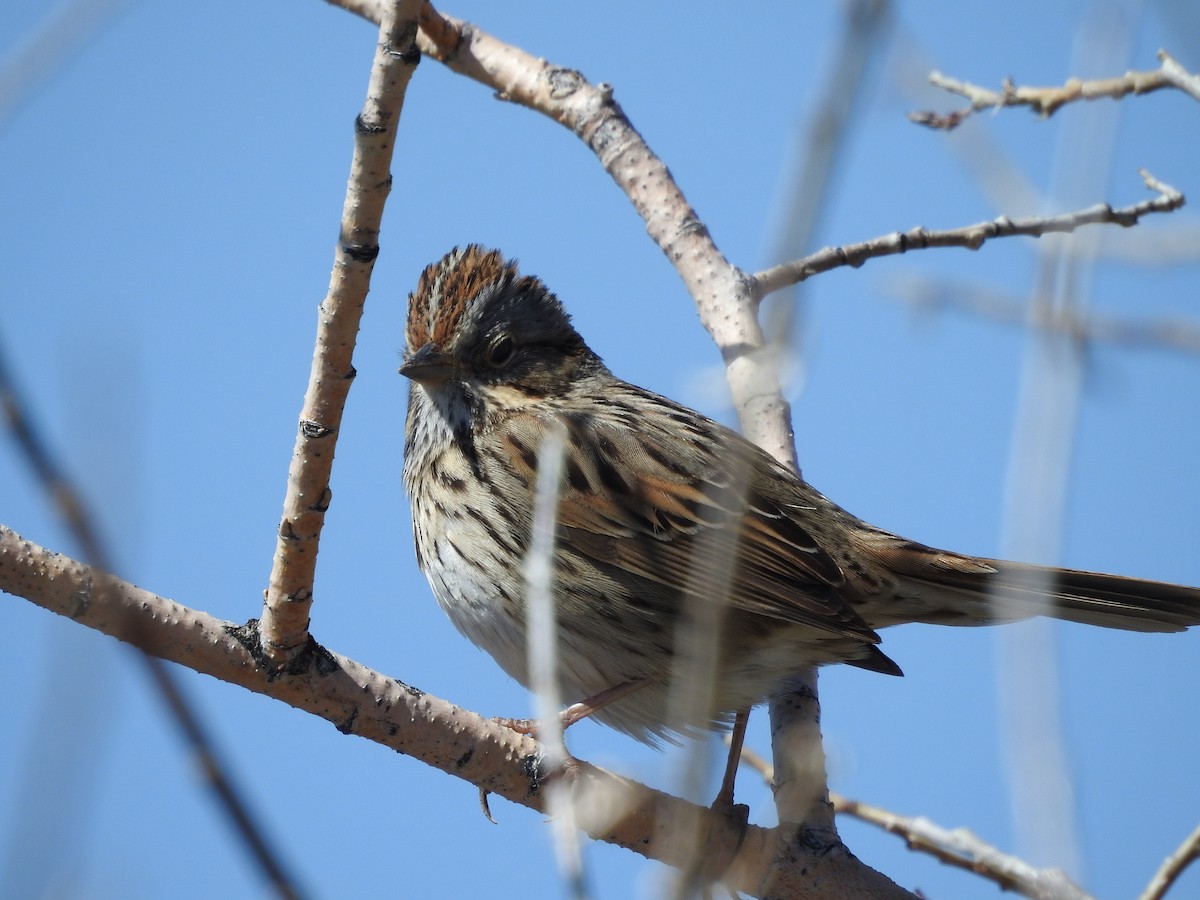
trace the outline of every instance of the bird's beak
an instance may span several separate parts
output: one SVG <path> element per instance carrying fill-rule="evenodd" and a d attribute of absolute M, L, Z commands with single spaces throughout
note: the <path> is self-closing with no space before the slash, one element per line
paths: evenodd
<path fill-rule="evenodd" d="M 445 382 L 454 375 L 455 367 L 452 357 L 447 354 L 435 343 L 429 342 L 408 357 L 398 369 L 401 374 L 423 385 L 434 387 Z"/>

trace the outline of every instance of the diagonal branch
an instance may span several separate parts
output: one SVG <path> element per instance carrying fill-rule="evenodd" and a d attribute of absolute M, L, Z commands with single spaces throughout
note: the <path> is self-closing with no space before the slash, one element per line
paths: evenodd
<path fill-rule="evenodd" d="M 849 245 L 823 249 L 800 259 L 779 265 L 755 274 L 752 278 L 760 297 L 827 271 L 844 266 L 859 267 L 869 259 L 900 254 L 913 250 L 935 247 L 960 247 L 977 251 L 989 239 L 1016 236 L 1038 237 L 1049 233 L 1070 233 L 1083 226 L 1105 223 L 1129 227 L 1135 225 L 1145 215 L 1171 212 L 1183 206 L 1186 199 L 1181 192 L 1140 169 L 1140 173 L 1147 188 L 1158 193 L 1157 197 L 1132 205 L 1115 209 L 1105 202 L 1084 209 L 1049 217 L 1032 217 L 1013 220 L 1005 216 L 947 231 L 929 231 L 920 227 Z"/>
<path fill-rule="evenodd" d="M 1093 80 L 1070 79 L 1061 87 L 1019 87 L 1006 78 L 1000 92 L 948 77 L 936 71 L 929 75 L 929 83 L 970 100 L 970 106 L 945 114 L 927 111 L 909 113 L 909 119 L 918 124 L 941 130 L 952 130 L 977 111 L 1005 107 L 1026 106 L 1045 119 L 1068 103 L 1083 100 L 1088 101 L 1106 98 L 1119 99 L 1129 94 L 1144 94 L 1166 88 L 1179 89 L 1200 102 L 1200 74 L 1189 72 L 1164 49 L 1157 54 L 1162 65 L 1157 69 L 1146 71 L 1130 71 L 1119 77 Z"/>
<path fill-rule="evenodd" d="M 1090 896 L 1077 886 L 1060 869 L 1037 869 L 1019 858 L 1003 853 L 964 828 L 946 829 L 923 817 L 908 817 L 830 792 L 830 803 L 836 813 L 856 818 L 902 838 L 909 849 L 933 856 L 944 864 L 970 871 L 997 884 L 1003 890 L 1010 890 L 1027 897 L 1057 900 L 1090 900 Z M 753 749 L 745 749 L 742 758 L 743 763 L 760 774 L 769 787 L 773 786 L 775 774 L 772 765 Z"/>
<path fill-rule="evenodd" d="M 979 838 L 966 828 L 947 829 L 923 817 L 902 816 L 879 807 L 836 795 L 830 795 L 836 812 L 865 821 L 902 838 L 910 849 L 929 854 L 945 864 L 970 871 L 996 883 L 1003 890 L 1010 890 L 1027 897 L 1060 900 L 1090 900 L 1090 896 L 1077 886 L 1059 869 L 1038 869 L 1018 858 L 1002 852 Z"/>
<path fill-rule="evenodd" d="M 544 785 L 553 776 L 534 740 L 322 648 L 311 640 L 281 671 L 270 665 L 261 650 L 255 620 L 239 627 L 131 585 L 81 563 L 40 547 L 0 524 L 0 589 L 136 646 L 153 655 L 281 701 L 331 722 L 342 732 L 372 740 L 531 809 L 544 811 Z M 700 822 L 710 872 L 732 888 L 756 894 L 772 891 L 779 876 L 771 865 L 788 830 L 762 828 L 667 795 L 578 760 L 571 760 L 561 775 L 569 786 L 581 826 L 591 837 L 624 847 L 674 866 L 686 865 L 695 855 L 690 834 L 684 841 L 667 826 L 683 819 Z M 861 864 L 842 845 L 808 848 L 801 861 L 809 898 L 833 898 L 845 896 L 909 897 L 883 876 Z"/>
<path fill-rule="evenodd" d="M 163 701 L 228 823 L 243 843 L 266 880 L 281 898 L 301 897 L 296 880 L 271 842 L 230 773 L 203 721 L 182 690 L 174 674 L 159 658 L 140 652 L 139 658 Z M 58 462 L 29 415 L 10 373 L 4 355 L 0 352 L 0 410 L 19 449 L 82 551 L 82 555 L 103 571 L 111 570 L 110 553 L 81 492 Z"/>
<path fill-rule="evenodd" d="M 364 108 L 355 123 L 355 148 L 343 211 L 341 231 L 328 293 L 320 305 L 317 335 L 309 382 L 301 412 L 263 612 L 261 634 L 264 650 L 275 665 L 281 665 L 305 646 L 312 600 L 318 544 L 331 497 L 330 476 L 346 398 L 355 375 L 352 357 L 373 266 L 379 251 L 379 230 L 385 201 L 392 184 L 390 168 L 400 112 L 408 82 L 421 57 L 415 46 L 419 0 L 399 0 L 380 4 L 380 33 Z"/>
<path fill-rule="evenodd" d="M 1200 826 L 1198 826 L 1164 862 L 1138 900 L 1161 900 L 1176 881 L 1191 864 L 1200 858 Z"/>

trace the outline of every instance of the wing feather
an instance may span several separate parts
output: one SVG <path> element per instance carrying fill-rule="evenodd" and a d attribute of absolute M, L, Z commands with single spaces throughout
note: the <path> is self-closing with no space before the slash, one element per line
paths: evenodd
<path fill-rule="evenodd" d="M 645 581 L 648 593 L 678 592 L 709 600 L 714 591 L 728 590 L 731 609 L 770 619 L 787 621 L 877 644 L 879 638 L 843 597 L 846 579 L 836 560 L 815 537 L 811 525 L 824 498 L 797 479 L 778 479 L 778 463 L 739 435 L 715 423 L 689 441 L 679 441 L 683 409 L 667 399 L 635 388 L 638 395 L 628 408 L 599 403 L 586 415 L 575 413 L 566 418 L 569 451 L 559 508 L 560 540 L 567 549 L 606 569 L 615 565 Z M 531 454 L 519 451 L 539 445 L 547 423 L 533 415 L 508 417 L 509 436 L 500 446 L 511 447 L 508 463 L 532 483 Z"/>

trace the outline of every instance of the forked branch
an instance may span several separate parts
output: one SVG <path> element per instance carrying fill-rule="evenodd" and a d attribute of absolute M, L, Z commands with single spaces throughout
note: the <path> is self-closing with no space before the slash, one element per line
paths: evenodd
<path fill-rule="evenodd" d="M 922 111 L 909 113 L 910 120 L 934 129 L 949 130 L 955 128 L 977 111 L 1007 107 L 1026 106 L 1045 119 L 1068 103 L 1106 98 L 1119 99 L 1130 94 L 1143 94 L 1166 88 L 1179 89 L 1200 102 L 1200 74 L 1189 72 L 1165 50 L 1159 50 L 1158 57 L 1161 63 L 1158 69 L 1146 71 L 1130 71 L 1119 77 L 1093 80 L 1069 79 L 1064 85 L 1056 87 L 1035 87 L 1017 86 L 1007 78 L 998 91 L 955 79 L 934 71 L 928 77 L 933 85 L 964 97 L 971 102 L 968 107 L 948 113 Z"/>

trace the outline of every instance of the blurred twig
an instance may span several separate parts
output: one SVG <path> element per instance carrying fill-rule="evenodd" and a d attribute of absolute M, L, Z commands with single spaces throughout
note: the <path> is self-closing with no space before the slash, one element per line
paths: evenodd
<path fill-rule="evenodd" d="M 859 107 L 874 49 L 881 38 L 891 17 L 890 4 L 884 0 L 857 0 L 844 5 L 840 40 L 811 113 L 798 122 L 794 143 L 796 147 L 788 163 L 787 202 L 776 233 L 771 238 L 770 260 L 784 260 L 796 257 L 808 251 L 836 179 L 838 163 L 844 161 L 846 140 L 857 120 L 854 114 Z M 769 324 L 767 330 L 774 340 L 788 341 L 792 333 L 791 319 L 798 314 L 792 306 L 780 306 L 780 322 Z"/>
<path fill-rule="evenodd" d="M 1061 665 L 1052 629 L 1047 619 L 1036 619 L 1020 628 L 996 630 L 997 724 L 1018 853 L 1039 860 L 1050 860 L 1069 873 L 1082 868 L 1079 829 L 1079 812 L 1073 788 L 1073 759 L 1069 748 L 1063 711 Z M 1053 332 L 1031 330 L 1026 342 L 1003 491 L 999 555 L 1045 565 L 1058 564 L 1066 529 L 1066 500 L 1079 418 L 1088 374 L 1086 345 Z M 1108 104 L 1078 110 L 1071 128 L 1059 128 L 1049 193 L 1070 203 L 1095 195 L 1110 184 L 1121 107 Z M 1088 316 L 1098 256 L 1098 231 L 1093 230 L 1073 241 L 1051 240 L 1037 244 L 1030 302 L 1033 319 Z M 1131 49 L 1131 23 L 1120 3 L 1106 3 L 1080 19 L 1073 40 L 1073 69 L 1102 72 L 1127 63 Z M 990 601 L 1001 606 L 1006 600 L 996 593 Z"/>
<path fill-rule="evenodd" d="M 789 166 L 787 204 L 771 249 L 769 261 L 786 260 L 808 251 L 834 185 L 838 166 L 849 155 L 842 151 L 856 122 L 876 48 L 887 31 L 891 10 L 888 0 L 853 0 L 842 5 L 841 33 L 809 115 L 798 123 Z M 823 793 L 826 781 L 824 751 L 818 728 L 808 725 L 820 719 L 816 672 L 805 673 L 798 684 L 782 685 L 769 700 L 773 754 L 782 767 L 796 763 L 791 774 L 780 779 L 787 786 L 776 799 L 790 805 L 815 807 L 812 801 Z M 765 363 L 775 368 L 781 384 L 798 375 L 798 368 L 788 364 L 802 357 L 792 349 L 801 342 L 797 327 L 805 314 L 798 282 L 786 296 L 762 311 L 763 328 L 769 339 Z M 719 802 L 732 802 L 734 777 L 750 710 L 740 712 L 733 725 L 738 740 L 731 746 Z M 699 743 L 693 745 L 697 760 L 701 751 Z"/>
<path fill-rule="evenodd" d="M 100 29 L 113 20 L 127 0 L 69 0 L 49 13 L 39 27 L 18 47 L 0 62 L 0 126 L 16 107 L 50 77 L 75 58 L 77 49 L 86 45 Z"/>
<path fill-rule="evenodd" d="M 1104 342 L 1124 346 L 1167 350 L 1191 355 L 1200 354 L 1200 324 L 1182 319 L 1163 319 L 1139 321 L 1102 316 L 1092 312 L 1084 313 L 1074 309 L 1062 309 L 1030 304 L 1026 301 L 981 285 L 937 281 L 916 277 L 892 276 L 886 289 L 919 313 L 947 309 L 956 309 L 1004 324 L 1027 327 L 1064 334 L 1080 342 Z"/>
<path fill-rule="evenodd" d="M 560 476 L 565 466 L 565 429 L 556 422 L 548 431 L 538 451 L 534 504 L 530 541 L 525 560 L 527 652 L 530 687 L 534 694 L 538 738 L 542 744 L 544 765 L 550 773 L 559 773 L 567 763 L 569 755 L 564 742 L 561 693 L 559 688 L 558 625 L 554 594 L 554 556 Z M 546 812 L 550 819 L 556 859 L 564 881 L 565 894 L 573 900 L 586 900 L 590 896 L 580 838 L 571 793 L 561 778 L 551 778 L 546 787 Z"/>
<path fill-rule="evenodd" d="M 233 828 L 278 896 L 286 898 L 301 897 L 295 880 L 286 869 L 279 854 L 270 844 L 217 752 L 213 740 L 162 659 L 143 652 L 138 653 L 154 685 L 162 697 L 203 776 Z M 81 548 L 83 557 L 101 573 L 112 572 L 111 559 L 82 495 L 41 437 L 11 377 L 4 357 L 0 353 L 0 405 L 9 429 L 22 455 Z M 112 576 L 97 575 L 98 581 L 116 581 Z"/>
<path fill-rule="evenodd" d="M 978 110 L 1020 106 L 1026 106 L 1045 119 L 1066 104 L 1074 101 L 1106 98 L 1119 99 L 1129 94 L 1142 94 L 1166 88 L 1175 88 L 1200 101 L 1200 75 L 1188 71 L 1164 49 L 1157 54 L 1162 66 L 1149 71 L 1130 71 L 1119 77 L 1093 80 L 1070 79 L 1060 87 L 1019 87 L 1007 78 L 1003 83 L 1001 90 L 997 91 L 952 78 L 935 71 L 929 74 L 929 81 L 936 86 L 964 97 L 970 101 L 970 106 L 945 114 L 927 111 L 909 113 L 910 120 L 928 127 L 943 130 L 954 129 Z"/>

